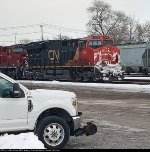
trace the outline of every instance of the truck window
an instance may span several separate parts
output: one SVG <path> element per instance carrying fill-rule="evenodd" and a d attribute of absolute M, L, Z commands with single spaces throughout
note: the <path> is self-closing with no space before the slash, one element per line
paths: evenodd
<path fill-rule="evenodd" d="M 0 97 L 4 97 L 3 96 L 4 91 L 6 91 L 6 94 L 9 90 L 9 92 L 13 92 L 13 84 L 5 79 L 1 77 L 0 78 Z M 7 96 L 7 98 L 12 96 L 11 95 L 11 94 Z"/>

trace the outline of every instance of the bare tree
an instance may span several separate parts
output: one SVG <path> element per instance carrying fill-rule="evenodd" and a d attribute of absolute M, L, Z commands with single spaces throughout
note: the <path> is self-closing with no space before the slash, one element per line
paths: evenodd
<path fill-rule="evenodd" d="M 92 6 L 88 8 L 88 12 L 90 13 L 90 19 L 88 23 L 87 24 L 89 30 L 91 34 L 106 35 L 112 35 L 116 38 L 116 42 L 121 39 L 123 38 L 123 33 L 127 28 L 128 17 L 122 12 L 120 11 L 114 11 L 112 10 L 110 5 L 104 2 L 99 0 L 95 0 Z"/>
<path fill-rule="evenodd" d="M 145 40 L 145 36 L 144 38 L 145 33 L 144 29 L 142 25 L 143 24 L 138 24 L 136 28 L 136 38 L 137 42 L 140 42 Z"/>
<path fill-rule="evenodd" d="M 111 28 L 113 29 L 109 31 L 109 35 L 113 36 L 114 40 L 114 41 L 116 45 L 121 43 L 125 43 L 128 38 L 127 36 L 128 34 L 128 17 L 122 12 L 116 12 L 117 15 L 116 15 L 118 19 L 115 27 L 113 28 Z"/>
<path fill-rule="evenodd" d="M 103 1 L 96 0 L 93 2 L 93 6 L 92 6 L 88 8 L 88 12 L 91 14 L 91 18 L 88 24 L 89 28 L 91 28 L 91 32 L 96 33 L 103 35 L 106 35 L 107 31 L 107 28 L 109 27 L 105 27 L 105 25 L 108 20 L 109 16 L 108 14 L 110 14 L 111 10 L 111 6 L 108 4 L 103 2 Z"/>
<path fill-rule="evenodd" d="M 148 21 L 143 25 L 143 29 L 144 35 L 143 33 L 144 37 L 145 42 L 146 41 L 150 41 L 150 21 Z"/>
<path fill-rule="evenodd" d="M 128 24 L 128 29 L 126 42 L 130 43 L 134 43 L 139 42 L 144 39 L 144 33 L 143 29 L 142 24 L 138 23 L 140 22 L 138 21 L 133 17 L 129 17 Z"/>

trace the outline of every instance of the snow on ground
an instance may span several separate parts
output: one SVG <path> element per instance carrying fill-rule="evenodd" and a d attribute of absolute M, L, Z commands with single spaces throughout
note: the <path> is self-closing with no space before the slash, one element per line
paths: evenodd
<path fill-rule="evenodd" d="M 125 77 L 124 80 L 130 80 L 128 79 L 133 80 L 131 79 L 138 80 L 150 80 L 150 77 Z"/>
<path fill-rule="evenodd" d="M 121 92 L 137 92 L 150 93 L 150 85 L 145 85 L 129 84 L 119 84 L 103 83 L 79 83 L 67 82 L 51 81 L 19 81 L 20 83 L 27 84 L 25 83 L 30 84 L 32 85 L 30 86 L 34 85 L 40 87 L 40 86 L 43 87 L 47 87 L 51 88 L 51 86 L 62 86 L 79 87 L 83 87 L 85 88 L 90 87 L 102 90 L 116 91 Z"/>
<path fill-rule="evenodd" d="M 0 149 L 45 149 L 43 143 L 39 141 L 37 136 L 36 136 L 32 133 L 22 133 L 24 134 L 15 135 L 11 135 L 5 134 L 4 136 L 0 136 Z"/>

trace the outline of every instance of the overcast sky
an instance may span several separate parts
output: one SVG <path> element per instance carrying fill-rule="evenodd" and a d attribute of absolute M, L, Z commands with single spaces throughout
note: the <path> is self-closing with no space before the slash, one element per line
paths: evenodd
<path fill-rule="evenodd" d="M 83 37 L 87 34 L 83 31 L 86 31 L 86 24 L 89 20 L 88 16 L 87 9 L 92 4 L 93 0 L 0 0 L 0 28 L 13 27 L 30 25 L 34 25 L 36 26 L 23 28 L 18 28 L 6 30 L 0 30 L 0 45 L 11 44 L 2 41 L 13 41 L 10 43 L 15 43 L 15 35 L 12 36 L 12 34 L 17 33 L 16 38 L 16 42 L 19 42 L 20 39 L 32 39 L 36 40 L 41 38 L 40 27 L 35 24 L 46 24 L 50 25 L 43 28 L 44 32 L 44 39 L 51 39 L 60 33 L 63 35 L 67 35 L 74 38 Z M 150 4 L 150 0 L 104 0 L 113 6 L 111 7 L 115 10 L 119 10 L 124 11 L 127 15 L 131 15 L 136 17 L 136 19 L 142 22 L 147 21 L 145 20 L 150 20 L 150 10 L 149 8 Z M 60 27 L 75 29 L 71 31 L 66 31 Z M 61 28 L 51 27 L 51 25 L 57 26 Z M 83 32 L 77 31 L 74 30 L 82 30 Z M 30 34 L 24 34 L 26 33 L 32 33 Z"/>

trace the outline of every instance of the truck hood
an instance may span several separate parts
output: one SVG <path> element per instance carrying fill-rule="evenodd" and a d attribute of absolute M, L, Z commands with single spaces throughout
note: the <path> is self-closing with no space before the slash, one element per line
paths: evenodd
<path fill-rule="evenodd" d="M 41 89 L 37 89 L 35 90 L 30 90 L 33 96 L 37 94 L 47 95 L 50 96 L 54 96 L 64 98 L 72 98 L 76 97 L 75 93 L 67 91 L 57 90 L 51 90 Z"/>
<path fill-rule="evenodd" d="M 32 113 L 36 113 L 36 115 L 39 115 L 44 111 L 51 108 L 60 108 L 66 110 L 71 116 L 75 116 L 77 113 L 77 111 L 72 104 L 73 98 L 77 98 L 76 97 L 75 93 L 67 91 L 55 90 L 38 89 L 36 90 L 30 90 L 30 94 L 27 95 L 27 98 L 31 100 L 32 100 L 33 106 L 34 107 Z"/>

